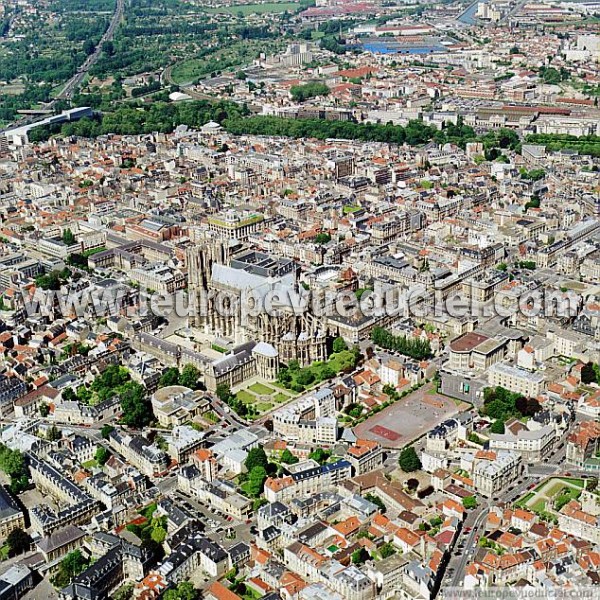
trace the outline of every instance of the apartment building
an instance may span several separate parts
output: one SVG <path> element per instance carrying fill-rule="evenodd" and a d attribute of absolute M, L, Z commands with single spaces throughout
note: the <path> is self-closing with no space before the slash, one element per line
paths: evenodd
<path fill-rule="evenodd" d="M 335 463 L 307 469 L 282 478 L 268 478 L 265 483 L 265 497 L 270 502 L 285 502 L 301 496 L 307 496 L 334 486 L 351 476 L 352 464 L 346 460 L 340 460 Z"/>
<path fill-rule="evenodd" d="M 124 473 L 111 477 L 104 473 L 97 473 L 86 479 L 85 484 L 86 489 L 91 496 L 104 504 L 108 509 L 112 510 L 119 506 L 126 505 L 128 499 L 137 494 L 143 492 L 146 488 L 146 484 L 145 477 L 138 471 L 132 467 L 128 467 Z"/>
<path fill-rule="evenodd" d="M 34 484 L 43 492 L 55 498 L 63 508 L 56 512 L 46 505 L 39 505 L 30 509 L 30 518 L 33 529 L 42 535 L 48 535 L 65 526 L 71 524 L 76 525 L 88 522 L 92 515 L 98 511 L 98 503 L 89 495 L 47 462 L 38 458 L 33 454 L 28 454 L 29 467 Z"/>
<path fill-rule="evenodd" d="M 285 439 L 307 444 L 333 444 L 337 441 L 338 433 L 337 421 L 335 417 L 335 397 L 332 389 L 323 388 L 288 405 L 278 410 L 273 413 L 273 432 Z"/>
<path fill-rule="evenodd" d="M 584 469 L 592 466 L 588 461 L 595 456 L 600 450 L 600 423 L 595 421 L 584 421 L 577 425 L 567 438 L 566 453 L 566 460 L 568 464 Z"/>
<path fill-rule="evenodd" d="M 500 386 L 513 392 L 521 394 L 527 397 L 536 397 L 546 388 L 546 381 L 544 375 L 536 372 L 532 372 L 504 363 L 496 363 L 489 368 L 488 373 L 488 381 L 491 387 Z"/>
<path fill-rule="evenodd" d="M 209 482 L 213 480 L 216 476 L 218 466 L 217 461 L 211 450 L 201 448 L 192 453 L 190 459 L 191 463 L 197 467 L 202 478 Z"/>
<path fill-rule="evenodd" d="M 116 396 L 93 406 L 89 406 L 78 401 L 66 401 L 56 404 L 55 409 L 52 415 L 54 421 L 60 423 L 68 423 L 82 425 L 92 425 L 101 421 L 118 417 L 121 413 L 120 399 Z"/>
<path fill-rule="evenodd" d="M 143 578 L 149 561 L 149 556 L 144 549 L 124 541 L 120 541 L 99 558 L 89 567 L 73 578 L 72 582 L 60 592 L 62 600 L 98 600 L 111 597 L 113 592 L 127 580 L 139 580 Z"/>
<path fill-rule="evenodd" d="M 368 600 L 374 597 L 375 591 L 375 582 L 355 565 L 345 567 L 337 561 L 326 557 L 318 551 L 296 540 L 284 549 L 283 558 L 289 569 L 310 581 L 323 584 L 332 591 L 349 600 Z"/>
<path fill-rule="evenodd" d="M 448 367 L 453 370 L 468 371 L 482 371 L 486 370 L 499 361 L 503 359 L 506 353 L 507 341 L 495 339 L 481 333 L 473 332 L 468 332 L 451 342 L 449 346 L 449 356 Z"/>
<path fill-rule="evenodd" d="M 159 389 L 151 396 L 152 409 L 161 426 L 165 427 L 182 425 L 187 422 L 191 421 L 200 416 L 210 408 L 208 399 L 201 393 L 190 389 L 185 386 L 167 386 Z"/>
<path fill-rule="evenodd" d="M 539 429 L 530 431 L 526 429 L 520 430 L 515 434 L 507 431 L 503 434 L 491 434 L 489 446 L 491 450 L 505 450 L 514 452 L 520 455 L 525 463 L 531 463 L 541 462 L 550 452 L 553 448 L 556 440 L 556 429 L 551 425 L 546 425 Z"/>
<path fill-rule="evenodd" d="M 571 501 L 564 507 L 558 515 L 558 528 L 568 534 L 591 542 L 594 544 L 600 544 L 600 517 L 592 515 L 583 511 L 577 501 Z"/>
<path fill-rule="evenodd" d="M 167 437 L 168 451 L 169 456 L 180 464 L 185 463 L 188 459 L 204 442 L 205 434 L 196 430 L 192 426 L 183 425 L 173 427 L 171 434 Z"/>
<path fill-rule="evenodd" d="M 22 597 L 30 590 L 34 587 L 34 573 L 29 567 L 23 564 L 14 564 L 0 576 L 0 587 L 2 600 L 16 600 Z"/>
<path fill-rule="evenodd" d="M 155 477 L 165 473 L 169 467 L 170 460 L 167 454 L 155 445 L 151 443 L 143 437 L 137 435 L 131 436 L 125 432 L 115 429 L 110 432 L 108 440 L 110 445 L 126 459 L 130 463 L 146 475 Z"/>
<path fill-rule="evenodd" d="M 186 277 L 183 273 L 179 272 L 164 264 L 154 264 L 146 267 L 133 269 L 128 272 L 130 279 L 142 287 L 156 292 L 167 293 L 172 293 L 185 288 L 187 281 Z"/>
<path fill-rule="evenodd" d="M 486 497 L 491 497 L 504 489 L 517 479 L 521 471 L 521 457 L 517 453 L 504 450 L 500 450 L 496 452 L 488 451 L 480 451 L 476 454 L 474 464 L 472 475 L 473 480 L 476 491 Z"/>
<path fill-rule="evenodd" d="M 178 545 L 173 550 L 158 568 L 158 573 L 171 583 L 176 584 L 190 578 L 199 568 L 212 577 L 221 578 L 228 568 L 228 556 L 224 549 L 217 543 L 197 533 L 193 534 L 191 533 Z"/>
<path fill-rule="evenodd" d="M 210 216 L 208 218 L 209 229 L 218 233 L 224 238 L 243 241 L 247 239 L 249 235 L 260 229 L 264 224 L 264 215 L 260 213 L 246 210 L 241 211 L 229 210 L 229 211 Z"/>
<path fill-rule="evenodd" d="M 73 525 L 69 525 L 57 530 L 51 534 L 37 540 L 35 544 L 38 551 L 42 553 L 45 561 L 49 563 L 80 547 L 83 543 L 86 534 L 83 529 Z"/>
<path fill-rule="evenodd" d="M 217 480 L 201 485 L 196 489 L 196 493 L 200 499 L 208 505 L 240 521 L 246 520 L 252 511 L 252 500 L 240 494 L 236 491 L 235 486 L 228 482 Z"/>
<path fill-rule="evenodd" d="M 349 448 L 345 459 L 352 465 L 353 471 L 353 475 L 360 475 L 374 470 L 380 467 L 383 463 L 383 449 L 376 441 L 358 439 L 354 445 Z"/>

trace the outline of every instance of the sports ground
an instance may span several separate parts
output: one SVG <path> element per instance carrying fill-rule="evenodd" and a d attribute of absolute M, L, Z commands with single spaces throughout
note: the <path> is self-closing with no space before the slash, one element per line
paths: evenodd
<path fill-rule="evenodd" d="M 458 414 L 460 407 L 450 398 L 436 394 L 431 383 L 430 383 L 398 401 L 355 427 L 354 432 L 358 438 L 373 440 L 388 448 L 400 448 L 421 436 L 441 422 Z"/>

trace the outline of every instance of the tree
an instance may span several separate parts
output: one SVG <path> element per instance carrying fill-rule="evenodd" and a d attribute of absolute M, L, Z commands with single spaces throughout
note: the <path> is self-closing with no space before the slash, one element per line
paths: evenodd
<path fill-rule="evenodd" d="M 102 45 L 102 52 L 109 56 L 113 56 L 115 53 L 115 49 L 114 44 L 113 42 L 109 40 L 110 41 L 105 41 Z"/>
<path fill-rule="evenodd" d="M 230 387 L 226 384 L 222 383 L 217 385 L 215 392 L 218 398 L 224 403 L 228 404 L 233 396 Z"/>
<path fill-rule="evenodd" d="M 414 338 L 410 338 L 403 336 L 395 336 L 385 329 L 380 327 L 376 327 L 372 329 L 371 340 L 377 345 L 385 349 L 392 350 L 415 359 L 420 360 L 430 358 L 432 354 L 430 343 L 428 339 Z"/>
<path fill-rule="evenodd" d="M 180 375 L 179 371 L 177 367 L 169 367 L 164 371 L 159 380 L 158 386 L 161 388 L 171 386 L 178 385 Z"/>
<path fill-rule="evenodd" d="M 281 457 L 281 462 L 287 464 L 291 465 L 295 464 L 299 462 L 299 460 L 296 456 L 291 453 L 289 449 L 285 449 L 282 454 Z"/>
<path fill-rule="evenodd" d="M 386 513 L 387 508 L 385 504 L 382 499 L 378 496 L 374 494 L 370 493 L 366 493 L 368 494 L 365 494 L 364 498 L 370 502 L 371 502 L 377 506 L 382 514 Z"/>
<path fill-rule="evenodd" d="M 518 397 L 515 402 L 515 406 L 517 410 L 521 416 L 533 416 L 541 410 L 541 405 L 536 398 L 530 398 Z"/>
<path fill-rule="evenodd" d="M 62 241 L 68 246 L 70 246 L 76 243 L 76 240 L 74 235 L 72 231 L 68 228 L 66 229 L 65 229 L 62 235 Z"/>
<path fill-rule="evenodd" d="M 554 510 L 558 512 L 567 504 L 573 499 L 571 494 L 568 492 L 561 494 L 555 498 L 554 503 Z"/>
<path fill-rule="evenodd" d="M 6 543 L 8 546 L 10 556 L 15 556 L 29 550 L 32 540 L 26 532 L 19 528 L 15 528 L 7 535 Z"/>
<path fill-rule="evenodd" d="M 78 399 L 77 395 L 75 392 L 72 388 L 65 388 L 62 392 L 62 399 L 65 401 L 77 401 Z"/>
<path fill-rule="evenodd" d="M 260 497 L 262 498 L 255 498 L 253 501 L 252 505 L 252 509 L 254 512 L 258 511 L 261 507 L 269 503 L 264 497 Z"/>
<path fill-rule="evenodd" d="M 406 486 L 408 490 L 408 491 L 413 492 L 417 490 L 419 485 L 419 480 L 415 478 L 411 478 L 406 481 Z"/>
<path fill-rule="evenodd" d="M 159 544 L 162 544 L 165 540 L 167 535 L 167 531 L 161 526 L 158 526 L 152 529 L 151 538 L 154 541 Z"/>
<path fill-rule="evenodd" d="M 55 425 L 53 425 L 47 430 L 46 437 L 50 442 L 59 441 L 62 437 L 62 433 L 60 429 Z"/>
<path fill-rule="evenodd" d="M 144 387 L 140 384 L 136 382 L 130 381 L 122 386 L 119 390 L 121 408 L 123 415 L 122 419 L 123 423 L 131 427 L 142 428 L 147 426 L 153 421 L 153 413 L 150 403 L 147 401 Z"/>
<path fill-rule="evenodd" d="M 249 451 L 244 464 L 249 474 L 255 467 L 260 466 L 266 470 L 268 463 L 268 459 L 264 450 L 261 446 L 256 448 L 253 448 Z"/>
<path fill-rule="evenodd" d="M 194 390 L 198 389 L 200 385 L 199 378 L 200 380 L 200 372 L 197 367 L 192 364 L 186 364 L 182 370 L 181 374 L 179 378 L 179 384 Z"/>
<path fill-rule="evenodd" d="M 134 587 L 134 583 L 127 583 L 119 588 L 114 595 L 114 600 L 131 600 L 133 597 Z"/>
<path fill-rule="evenodd" d="M 330 90 L 328 86 L 322 83 L 316 82 L 306 84 L 293 86 L 290 89 L 290 93 L 294 102 L 302 102 L 308 99 L 318 96 L 325 96 L 329 94 Z"/>
<path fill-rule="evenodd" d="M 80 551 L 81 550 L 74 550 L 66 555 L 61 562 L 53 581 L 56 586 L 61 588 L 67 586 L 75 576 L 79 574 L 88 566 L 88 562 Z"/>
<path fill-rule="evenodd" d="M 369 554 L 365 548 L 361 547 L 354 551 L 351 556 L 353 564 L 361 564 L 365 562 L 365 561 L 369 559 Z"/>
<path fill-rule="evenodd" d="M 29 471 L 24 458 L 20 451 L 16 450 L 12 450 L 0 442 L 0 469 L 6 473 L 10 478 L 10 489 L 13 494 L 17 495 L 29 487 Z"/>
<path fill-rule="evenodd" d="M 184 581 L 179 584 L 175 589 L 167 590 L 162 597 L 165 600 L 197 600 L 199 596 L 198 590 L 195 589 L 192 583 L 188 581 Z"/>
<path fill-rule="evenodd" d="M 496 434 L 504 434 L 505 432 L 505 425 L 504 421 L 500 420 L 496 420 L 491 426 L 490 428 L 490 432 Z"/>
<path fill-rule="evenodd" d="M 315 243 L 320 244 L 320 245 L 327 244 L 330 240 L 331 242 L 331 236 L 330 234 L 325 232 L 320 232 L 322 233 L 317 234 L 315 238 Z"/>
<path fill-rule="evenodd" d="M 421 469 L 422 465 L 420 460 L 413 446 L 407 447 L 402 450 L 399 457 L 399 465 L 404 472 L 413 472 Z"/>
<path fill-rule="evenodd" d="M 388 542 L 386 543 L 385 543 L 379 548 L 379 552 L 382 558 L 383 559 L 384 559 L 395 554 L 396 550 L 392 542 Z"/>
<path fill-rule="evenodd" d="M 39 406 L 39 408 L 40 416 L 44 418 L 48 416 L 50 410 L 48 404 L 45 402 L 41 402 Z"/>
<path fill-rule="evenodd" d="M 314 382 L 315 378 L 314 374 L 311 370 L 303 369 L 298 374 L 296 378 L 297 383 L 305 387 L 309 385 Z"/>
<path fill-rule="evenodd" d="M 112 425 L 106 424 L 102 426 L 101 431 L 101 437 L 104 439 L 108 439 L 111 432 L 115 430 L 115 429 Z"/>
<path fill-rule="evenodd" d="M 264 487 L 264 483 L 267 477 L 267 471 L 263 466 L 257 465 L 249 472 L 247 481 L 244 488 L 250 497 L 258 497 L 263 491 Z"/>
<path fill-rule="evenodd" d="M 309 454 L 308 458 L 314 460 L 321 465 L 325 463 L 331 457 L 331 452 L 326 450 L 322 448 L 317 448 Z"/>
<path fill-rule="evenodd" d="M 98 446 L 95 455 L 95 460 L 100 466 L 104 466 L 108 460 L 110 456 L 109 451 L 103 446 Z"/>
<path fill-rule="evenodd" d="M 582 366 L 581 373 L 581 382 L 584 384 L 596 383 L 597 381 L 596 376 L 596 372 L 594 368 L 594 365 L 591 361 Z"/>
<path fill-rule="evenodd" d="M 465 509 L 473 509 L 477 507 L 477 501 L 475 497 L 471 496 L 466 496 L 468 497 L 463 498 L 462 502 Z"/>
<path fill-rule="evenodd" d="M 60 271 L 54 270 L 49 273 L 43 275 L 39 275 L 35 278 L 35 282 L 37 286 L 44 290 L 59 290 L 64 280 L 62 276 Z"/>
<path fill-rule="evenodd" d="M 347 345 L 345 341 L 342 337 L 336 337 L 333 343 L 333 351 L 334 353 L 338 353 L 342 351 L 347 350 Z"/>
<path fill-rule="evenodd" d="M 540 208 L 541 200 L 538 196 L 533 196 L 524 206 L 526 212 L 530 208 Z"/>

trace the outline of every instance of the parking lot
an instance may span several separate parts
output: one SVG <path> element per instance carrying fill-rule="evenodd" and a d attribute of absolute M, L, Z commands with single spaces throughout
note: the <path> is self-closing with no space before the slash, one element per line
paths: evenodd
<path fill-rule="evenodd" d="M 206 528 L 206 534 L 213 540 L 218 542 L 227 549 L 241 541 L 250 542 L 253 537 L 252 531 L 253 527 L 252 522 L 241 522 L 230 516 L 213 509 L 200 501 L 196 498 L 190 496 L 178 490 L 174 495 L 184 508 L 198 512 L 203 516 L 202 520 Z"/>

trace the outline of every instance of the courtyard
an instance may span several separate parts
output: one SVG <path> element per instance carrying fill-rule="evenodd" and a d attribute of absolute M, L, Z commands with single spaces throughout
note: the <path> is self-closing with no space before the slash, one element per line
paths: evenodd
<path fill-rule="evenodd" d="M 246 381 L 242 384 L 234 387 L 232 391 L 244 404 L 253 406 L 257 413 L 254 419 L 259 418 L 266 413 L 295 398 L 297 394 L 289 390 L 281 388 L 275 383 L 264 380 L 258 377 L 254 377 Z"/>
<path fill-rule="evenodd" d="M 518 500 L 517 505 L 537 513 L 544 512 L 554 512 L 554 504 L 557 499 L 561 497 L 561 503 L 565 504 L 572 499 L 577 499 L 584 486 L 584 481 L 576 478 L 560 477 L 551 477 L 526 494 Z"/>

